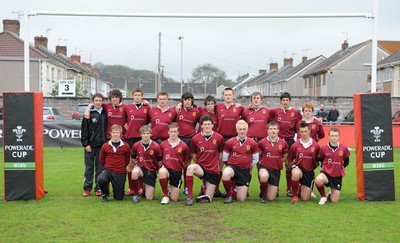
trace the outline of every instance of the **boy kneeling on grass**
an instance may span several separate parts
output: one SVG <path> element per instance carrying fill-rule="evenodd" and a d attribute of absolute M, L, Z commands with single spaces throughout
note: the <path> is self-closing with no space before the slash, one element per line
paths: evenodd
<path fill-rule="evenodd" d="M 102 202 L 107 202 L 110 193 L 108 184 L 111 182 L 113 189 L 113 195 L 115 200 L 124 200 L 124 189 L 126 178 L 126 167 L 130 161 L 130 149 L 129 145 L 121 140 L 122 130 L 121 125 L 113 124 L 110 129 L 111 140 L 103 145 L 100 152 L 100 162 L 104 169 L 100 174 L 98 178 L 98 183 L 100 188 L 102 192 Z"/>

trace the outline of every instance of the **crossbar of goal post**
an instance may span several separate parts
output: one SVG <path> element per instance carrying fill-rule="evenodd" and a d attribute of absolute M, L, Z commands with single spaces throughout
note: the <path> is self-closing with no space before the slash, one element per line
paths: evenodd
<path fill-rule="evenodd" d="M 376 92 L 376 88 L 377 44 L 376 34 L 377 30 L 376 18 L 377 14 L 377 0 L 375 0 L 374 7 L 374 13 L 297 13 L 263 14 L 233 14 L 213 13 L 215 14 L 207 13 L 186 13 L 188 14 L 180 13 L 118 13 L 96 12 L 78 12 L 56 11 L 24 11 L 25 19 L 24 17 L 25 22 L 24 48 L 25 52 L 24 61 L 25 92 L 29 90 L 29 32 L 29 16 L 55 16 L 86 17 L 115 17 L 138 18 L 193 18 L 191 19 L 211 18 L 220 19 L 218 18 L 231 19 L 285 19 L 290 18 L 294 19 L 303 18 L 370 18 L 373 22 L 372 54 L 371 67 L 371 92 Z"/>

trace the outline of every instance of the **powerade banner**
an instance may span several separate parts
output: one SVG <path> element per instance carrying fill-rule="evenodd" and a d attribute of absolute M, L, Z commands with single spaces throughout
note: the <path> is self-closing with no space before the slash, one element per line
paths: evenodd
<path fill-rule="evenodd" d="M 357 185 L 358 197 L 362 200 L 376 201 L 385 200 L 395 200 L 393 145 L 391 114 L 391 98 L 389 93 L 370 93 L 366 94 L 358 94 L 354 95 L 355 103 L 355 114 L 357 173 Z"/>
<path fill-rule="evenodd" d="M 43 97 L 42 93 L 3 93 L 3 117 L 4 121 L 3 128 L 4 143 L 5 193 L 5 200 L 20 200 L 39 199 L 44 195 L 43 190 L 43 135 L 36 132 L 43 129 L 42 120 L 40 116 L 42 116 Z"/>
<path fill-rule="evenodd" d="M 55 122 L 51 121 L 47 122 L 45 120 L 43 127 L 44 146 L 81 146 L 81 123 L 77 121 L 60 121 Z M 0 121 L 0 145 L 2 145 L 3 141 L 2 139 L 4 135 L 2 128 L 1 130 L 2 121 Z"/>

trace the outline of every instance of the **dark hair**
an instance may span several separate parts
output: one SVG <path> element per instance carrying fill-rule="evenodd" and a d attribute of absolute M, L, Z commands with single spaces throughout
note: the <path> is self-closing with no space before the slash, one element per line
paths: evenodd
<path fill-rule="evenodd" d="M 281 102 L 284 98 L 289 98 L 287 99 L 291 100 L 291 96 L 290 93 L 286 92 L 285 92 L 281 94 L 280 98 Z"/>
<path fill-rule="evenodd" d="M 182 95 L 181 99 L 182 103 L 184 100 L 191 99 L 191 105 L 193 105 L 194 101 L 194 97 L 192 93 L 188 92 L 184 92 Z M 182 104 L 183 106 L 183 103 Z"/>
<path fill-rule="evenodd" d="M 104 97 L 101 93 L 96 93 L 92 96 L 91 100 L 94 101 L 95 98 L 98 97 L 102 99 L 103 101 Z"/>
<path fill-rule="evenodd" d="M 158 93 L 157 96 L 157 100 L 159 97 L 160 96 L 167 96 L 168 99 L 168 93 L 164 91 L 162 91 Z"/>
<path fill-rule="evenodd" d="M 280 127 L 279 123 L 272 121 L 268 123 L 267 127 L 274 126 L 276 126 L 279 130 L 280 128 Z"/>
<path fill-rule="evenodd" d="M 309 130 L 309 124 L 304 122 L 302 122 L 299 126 L 299 128 L 308 128 Z"/>
<path fill-rule="evenodd" d="M 122 92 L 118 89 L 113 89 L 115 90 L 111 90 L 109 93 L 109 99 L 111 100 L 112 97 L 117 97 L 121 100 L 119 101 L 122 102 Z"/>
<path fill-rule="evenodd" d="M 201 117 L 200 122 L 200 124 L 203 124 L 203 122 L 208 121 L 210 121 L 213 125 L 213 121 L 211 117 L 206 115 L 206 116 Z"/>
<path fill-rule="evenodd" d="M 216 104 L 216 100 L 213 96 L 209 95 L 204 99 L 204 105 L 206 106 L 208 102 L 214 102 L 214 104 Z"/>
<path fill-rule="evenodd" d="M 223 90 L 222 94 L 224 94 L 225 91 L 232 91 L 234 94 L 234 90 L 232 88 L 228 87 L 227 87 Z"/>

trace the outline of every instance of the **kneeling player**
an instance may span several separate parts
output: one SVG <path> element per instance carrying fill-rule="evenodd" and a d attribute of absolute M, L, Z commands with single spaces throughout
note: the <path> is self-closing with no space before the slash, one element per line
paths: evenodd
<path fill-rule="evenodd" d="M 342 177 L 346 174 L 344 169 L 349 163 L 349 159 L 350 153 L 347 147 L 343 144 L 339 143 L 340 133 L 339 129 L 335 128 L 330 128 L 329 134 L 330 142 L 326 145 L 322 147 L 319 153 L 319 160 L 322 161 L 322 168 L 320 174 L 316 178 L 315 183 L 317 188 L 321 195 L 321 198 L 318 205 L 324 205 L 328 199 L 327 195 L 325 194 L 324 185 L 331 188 L 330 201 L 332 202 L 336 202 L 339 200 L 342 184 Z"/>
<path fill-rule="evenodd" d="M 145 189 L 145 198 L 148 200 L 152 200 L 154 195 L 156 181 L 157 175 L 157 171 L 159 163 L 162 159 L 162 152 L 159 145 L 155 142 L 150 139 L 152 131 L 149 125 L 145 125 L 140 128 L 141 141 L 135 143 L 132 147 L 131 152 L 131 156 L 134 161 L 136 165 L 132 171 L 133 197 L 132 202 L 135 203 L 139 202 L 139 179 L 144 177 Z"/>
<path fill-rule="evenodd" d="M 188 197 L 186 201 L 187 206 L 193 205 L 193 175 L 197 176 L 201 179 L 205 181 L 206 189 L 204 200 L 199 201 L 202 202 L 210 202 L 214 194 L 216 186 L 219 181 L 219 171 L 222 165 L 222 153 L 224 145 L 224 140 L 222 136 L 216 132 L 213 132 L 213 119 L 209 116 L 203 116 L 200 121 L 202 132 L 193 137 L 190 146 L 190 150 L 192 154 L 192 158 L 195 163 L 188 166 L 186 175 L 186 179 L 188 191 Z"/>
<path fill-rule="evenodd" d="M 279 129 L 279 124 L 275 122 L 270 122 L 268 125 L 268 137 L 261 140 L 258 144 L 260 151 L 261 155 L 261 159 L 257 165 L 258 169 L 259 178 L 262 194 L 262 203 L 275 200 L 278 190 L 281 171 L 283 168 L 283 161 L 286 161 L 288 154 L 288 146 L 286 142 L 278 137 Z"/>
<path fill-rule="evenodd" d="M 227 167 L 223 170 L 222 179 L 227 195 L 224 203 L 228 204 L 233 201 L 232 187 L 233 187 L 232 179 L 236 182 L 237 188 L 237 201 L 245 201 L 250 180 L 250 172 L 253 165 L 259 161 L 258 146 L 256 142 L 250 138 L 247 137 L 248 125 L 245 121 L 239 120 L 236 124 L 236 128 L 238 136 L 230 139 L 225 143 L 223 154 L 223 161 L 227 163 Z"/>
<path fill-rule="evenodd" d="M 289 151 L 288 160 L 292 167 L 292 193 L 293 191 L 292 203 L 294 204 L 298 203 L 298 197 L 300 182 L 301 184 L 301 197 L 303 201 L 309 201 L 311 198 L 312 187 L 314 182 L 315 175 L 314 171 L 318 164 L 317 158 L 320 148 L 317 142 L 316 142 L 310 137 L 310 133 L 309 124 L 305 123 L 301 123 L 299 127 L 300 139 L 295 142 L 291 147 Z"/>
<path fill-rule="evenodd" d="M 162 189 L 163 195 L 161 202 L 161 204 L 168 204 L 170 199 L 173 201 L 178 201 L 179 197 L 179 189 L 181 185 L 182 179 L 182 172 L 184 168 L 188 166 L 189 160 L 189 149 L 185 143 L 179 139 L 179 125 L 175 122 L 173 122 L 168 125 L 168 133 L 169 137 L 166 141 L 162 142 L 160 146 L 163 153 L 162 166 L 159 170 L 159 182 Z M 168 190 L 168 179 L 170 183 L 170 196 Z"/>

